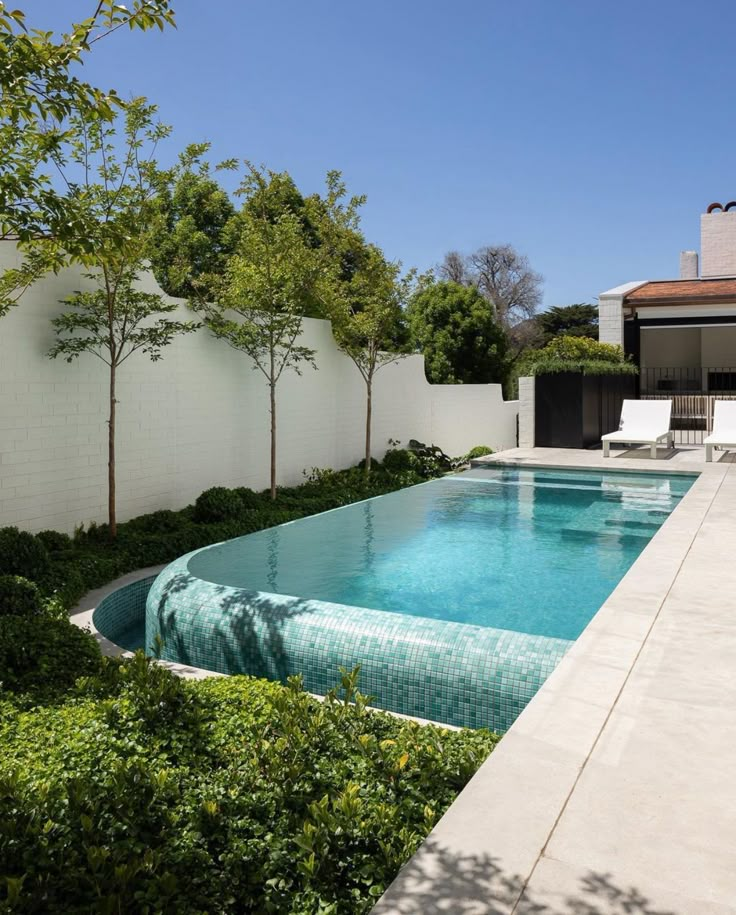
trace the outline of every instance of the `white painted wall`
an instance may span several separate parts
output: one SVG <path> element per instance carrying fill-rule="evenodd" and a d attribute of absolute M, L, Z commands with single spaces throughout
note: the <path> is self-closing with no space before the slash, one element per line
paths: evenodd
<path fill-rule="evenodd" d="M 269 451 L 267 390 L 262 376 L 252 368 L 248 359 L 202 331 L 176 341 L 156 364 L 137 353 L 119 370 L 117 475 L 119 520 L 161 508 L 181 508 L 211 485 L 246 485 L 259 490 L 268 484 Z M 87 283 L 76 270 L 40 281 L 0 323 L 0 526 L 13 524 L 34 531 L 49 527 L 70 532 L 77 523 L 106 520 L 107 368 L 89 354 L 70 364 L 45 357 L 54 339 L 50 319 L 61 310 L 59 300 Z M 317 351 L 318 370 L 305 369 L 301 379 L 291 373 L 283 376 L 278 389 L 278 475 L 282 484 L 300 483 L 303 470 L 315 467 L 342 468 L 358 462 L 363 453 L 365 385 L 352 363 L 336 349 L 329 322 L 307 319 L 303 342 Z M 503 401 L 500 385 L 432 386 L 426 381 L 422 356 L 412 356 L 377 373 L 374 395 L 373 453 L 381 457 L 390 437 L 405 443 L 412 437 L 437 444 L 450 454 L 461 454 L 478 443 L 498 450 L 515 446 L 518 403 Z M 0 245 L 0 270 L 17 258 L 11 245 Z M 143 286 L 155 290 L 153 277 L 144 277 Z"/>

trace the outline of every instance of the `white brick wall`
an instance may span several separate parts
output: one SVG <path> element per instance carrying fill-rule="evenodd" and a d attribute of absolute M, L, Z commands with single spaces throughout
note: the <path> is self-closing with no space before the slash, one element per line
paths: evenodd
<path fill-rule="evenodd" d="M 599 298 L 599 342 L 623 346 L 623 296 L 602 294 Z"/>
<path fill-rule="evenodd" d="M 246 485 L 258 489 L 268 486 L 269 449 L 267 392 L 261 374 L 251 369 L 248 359 L 202 332 L 177 340 L 157 364 L 137 354 L 121 367 L 118 384 L 117 469 L 118 511 L 121 520 L 156 509 L 183 507 L 210 485 Z M 62 309 L 58 301 L 86 283 L 76 272 L 69 271 L 38 283 L 0 323 L 0 526 L 14 524 L 34 531 L 50 527 L 70 532 L 77 523 L 106 519 L 107 429 L 107 366 L 88 354 L 71 364 L 45 357 L 54 339 L 50 319 Z M 348 466 L 363 457 L 365 387 L 355 367 L 335 346 L 328 321 L 305 320 L 304 342 L 317 350 L 318 372 L 306 368 L 302 377 L 284 375 L 278 390 L 278 470 L 281 483 L 299 483 L 304 468 Z M 425 380 L 422 357 L 414 356 L 379 371 L 374 391 L 374 453 L 381 456 L 389 437 L 405 442 L 411 437 L 433 442 L 457 455 L 480 443 L 501 449 L 515 446 L 517 403 L 504 403 L 499 385 L 431 386 Z M 5 265 L 15 256 L 5 245 L 0 250 Z"/>
<path fill-rule="evenodd" d="M 701 277 L 732 276 L 736 275 L 736 211 L 732 210 L 728 212 L 717 212 L 701 215 Z"/>
<path fill-rule="evenodd" d="M 519 377 L 519 448 L 535 448 L 535 378 L 531 376 Z"/>

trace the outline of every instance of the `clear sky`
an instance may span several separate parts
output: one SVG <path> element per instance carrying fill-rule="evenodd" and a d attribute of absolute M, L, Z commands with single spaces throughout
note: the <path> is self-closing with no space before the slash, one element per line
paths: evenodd
<path fill-rule="evenodd" d="M 179 29 L 159 34 L 119 34 L 99 43 L 85 69 L 88 78 L 125 95 L 146 95 L 160 106 L 161 119 L 175 126 L 175 145 L 209 139 L 215 157 L 246 157 L 291 174 L 305 194 L 319 189 L 327 169 L 341 169 L 351 192 L 368 194 L 363 220 L 365 233 L 393 258 L 423 270 L 437 263 L 448 249 L 470 251 L 484 244 L 513 243 L 545 277 L 545 306 L 595 300 L 596 294 L 625 281 L 677 277 L 679 250 L 699 247 L 699 216 L 710 202 L 736 199 L 736 72 L 733 45 L 736 23 L 734 0 L 423 0 L 260 0 L 174 0 Z M 21 0 L 31 24 L 52 29 L 91 12 L 92 0 Z"/>

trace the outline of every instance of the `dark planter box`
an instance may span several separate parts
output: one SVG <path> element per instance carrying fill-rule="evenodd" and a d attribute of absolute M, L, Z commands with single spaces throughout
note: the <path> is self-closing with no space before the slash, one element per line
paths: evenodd
<path fill-rule="evenodd" d="M 623 399 L 634 399 L 637 395 L 637 377 L 633 375 L 585 375 L 580 372 L 566 372 L 535 376 L 535 446 L 543 447 L 586 448 L 600 443 L 601 436 L 618 429 Z"/>

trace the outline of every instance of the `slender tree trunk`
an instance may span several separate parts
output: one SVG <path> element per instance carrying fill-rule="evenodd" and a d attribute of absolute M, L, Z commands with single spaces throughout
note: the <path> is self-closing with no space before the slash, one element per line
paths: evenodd
<path fill-rule="evenodd" d="M 117 535 L 115 478 L 115 441 L 116 383 L 116 367 L 114 361 L 111 361 L 110 368 L 108 438 L 108 512 L 109 534 L 110 539 L 115 539 Z"/>
<path fill-rule="evenodd" d="M 275 382 L 271 379 L 270 386 L 270 411 L 271 427 L 270 431 L 271 437 L 270 462 L 270 492 L 272 501 L 276 499 L 276 407 Z"/>
<path fill-rule="evenodd" d="M 370 474 L 371 464 L 371 438 L 372 416 L 372 376 L 366 379 L 367 390 L 366 411 L 365 444 L 365 473 L 366 477 Z"/>

